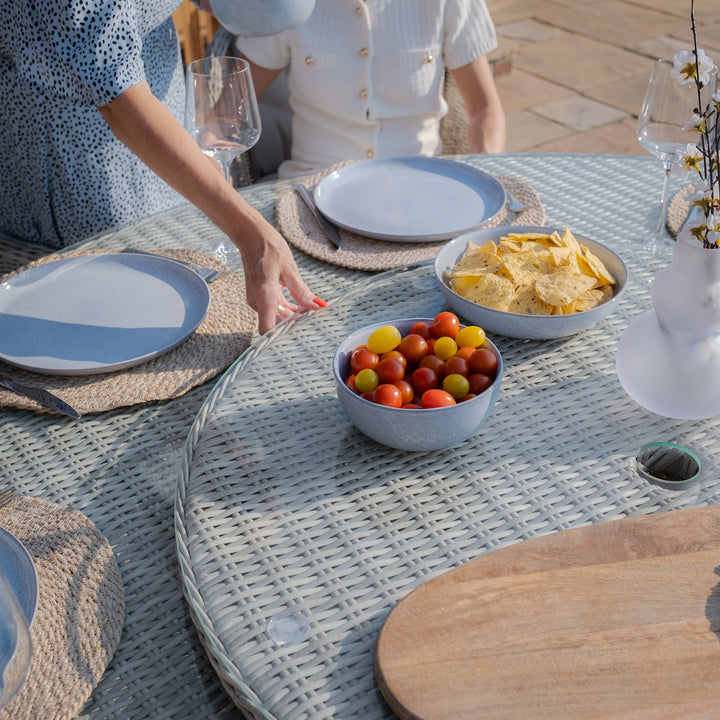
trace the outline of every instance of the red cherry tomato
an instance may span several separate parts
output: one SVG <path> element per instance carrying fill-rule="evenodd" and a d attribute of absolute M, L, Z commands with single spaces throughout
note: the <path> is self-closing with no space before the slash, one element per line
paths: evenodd
<path fill-rule="evenodd" d="M 374 399 L 375 403 L 387 406 L 400 408 L 403 404 L 403 398 L 402 393 L 398 387 L 393 384 L 386 383 L 384 384 L 378 385 L 374 392 Z"/>
<path fill-rule="evenodd" d="M 478 396 L 472 393 L 469 393 L 459 400 L 456 402 L 465 402 Z"/>
<path fill-rule="evenodd" d="M 409 403 L 402 406 L 402 409 L 422 409 L 422 405 L 418 403 Z"/>
<path fill-rule="evenodd" d="M 454 339 L 460 328 L 459 318 L 453 313 L 445 311 L 436 315 L 431 326 L 431 334 L 437 338 L 446 336 Z"/>
<path fill-rule="evenodd" d="M 430 324 L 426 322 L 416 322 L 411 328 L 410 333 L 419 335 L 425 339 L 431 338 Z"/>
<path fill-rule="evenodd" d="M 375 390 L 371 390 L 373 391 L 367 391 L 362 393 L 361 396 L 362 398 L 371 402 L 375 402 Z"/>
<path fill-rule="evenodd" d="M 423 393 L 422 398 L 422 406 L 425 408 L 434 408 L 450 406 L 456 404 L 455 399 L 447 392 L 438 388 L 430 389 Z"/>
<path fill-rule="evenodd" d="M 356 375 L 355 373 L 351 373 L 346 379 L 345 382 L 346 386 L 353 392 L 357 394 L 361 394 L 357 388 L 355 383 Z"/>
<path fill-rule="evenodd" d="M 417 363 L 428 354 L 428 345 L 424 337 L 418 334 L 410 333 L 403 338 L 398 346 L 397 350 L 404 355 L 408 362 L 413 363 Z"/>
<path fill-rule="evenodd" d="M 462 346 L 457 350 L 456 356 L 461 357 L 466 360 L 468 360 L 470 356 L 474 352 L 476 348 L 469 346 Z"/>
<path fill-rule="evenodd" d="M 411 404 L 413 401 L 415 395 L 413 386 L 409 382 L 405 380 L 400 380 L 393 383 L 400 389 L 402 396 L 403 404 Z"/>
<path fill-rule="evenodd" d="M 375 369 L 380 383 L 393 383 L 404 378 L 405 372 L 405 365 L 399 360 L 394 357 L 384 357 L 380 361 Z"/>
<path fill-rule="evenodd" d="M 419 363 L 419 367 L 426 367 L 431 369 L 436 372 L 439 378 L 441 378 L 443 374 L 444 365 L 444 361 L 436 355 L 432 354 L 424 357 Z"/>
<path fill-rule="evenodd" d="M 493 384 L 493 378 L 487 375 L 480 373 L 475 373 L 468 376 L 469 386 L 469 392 L 478 395 L 488 389 Z"/>
<path fill-rule="evenodd" d="M 467 377 L 469 373 L 469 368 L 468 361 L 457 355 L 455 355 L 444 362 L 443 371 L 443 375 L 445 376 L 453 374 L 458 374 Z"/>
<path fill-rule="evenodd" d="M 380 360 L 378 355 L 364 347 L 358 347 L 351 354 L 350 361 L 351 371 L 357 373 L 361 370 L 366 368 L 375 369 Z"/>
<path fill-rule="evenodd" d="M 481 373 L 492 377 L 497 371 L 498 363 L 497 358 L 493 352 L 487 348 L 480 348 L 471 355 L 468 362 L 470 373 Z"/>
<path fill-rule="evenodd" d="M 429 367 L 420 367 L 412 373 L 410 381 L 417 394 L 421 395 L 428 390 L 437 387 L 439 380 L 437 373 Z"/>

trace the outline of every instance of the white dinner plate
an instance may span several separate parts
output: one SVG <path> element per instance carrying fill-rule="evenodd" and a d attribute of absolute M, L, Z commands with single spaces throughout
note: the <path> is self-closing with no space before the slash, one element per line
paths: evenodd
<path fill-rule="evenodd" d="M 210 293 L 206 283 L 192 269 L 172 260 L 154 256 L 115 253 L 74 257 L 40 265 L 20 273 L 0 285 L 0 359 L 19 367 L 41 373 L 63 375 L 80 375 L 106 372 L 134 366 L 170 350 L 188 337 L 202 323 L 210 304 Z"/>
<path fill-rule="evenodd" d="M 394 241 L 433 242 L 451 238 L 479 227 L 497 215 L 505 205 L 506 192 L 497 178 L 463 163 L 438 157 L 404 157 L 362 161 L 335 170 L 320 181 L 314 189 L 314 200 L 319 211 L 338 226 L 370 238 Z"/>
<path fill-rule="evenodd" d="M 37 604 L 38 588 L 35 568 L 31 557 L 23 545 L 19 542 L 15 536 L 0 526 L 0 569 L 6 577 L 18 600 L 19 604 L 25 615 L 29 625 L 32 624 Z"/>

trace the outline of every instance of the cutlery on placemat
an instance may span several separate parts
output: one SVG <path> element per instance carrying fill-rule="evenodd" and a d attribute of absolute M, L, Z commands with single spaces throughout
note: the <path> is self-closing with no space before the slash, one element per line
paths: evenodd
<path fill-rule="evenodd" d="M 509 201 L 508 210 L 516 213 L 524 210 L 525 206 L 514 198 L 510 193 L 506 193 Z"/>
<path fill-rule="evenodd" d="M 195 271 L 207 284 L 217 278 L 221 271 L 213 269 L 201 267 L 192 262 L 181 260 L 160 254 L 129 247 L 123 249 L 120 253 L 145 255 L 164 259 L 179 263 L 188 267 Z"/>
<path fill-rule="evenodd" d="M 11 379 L 0 378 L 0 385 L 11 391 L 34 400 L 42 405 L 75 419 L 79 419 L 81 415 L 76 409 L 52 393 L 42 388 L 34 386 L 29 386 Z"/>
<path fill-rule="evenodd" d="M 315 204 L 313 199 L 305 186 L 298 184 L 294 188 L 297 193 L 311 211 L 318 224 L 328 239 L 336 249 L 340 249 L 341 240 L 338 228 L 320 213 Z"/>

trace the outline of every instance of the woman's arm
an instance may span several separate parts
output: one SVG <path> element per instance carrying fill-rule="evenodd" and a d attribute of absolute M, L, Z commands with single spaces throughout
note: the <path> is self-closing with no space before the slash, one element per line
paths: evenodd
<path fill-rule="evenodd" d="M 142 81 L 122 93 L 99 111 L 116 137 L 163 180 L 195 205 L 230 238 L 242 255 L 249 305 L 258 312 L 260 333 L 264 332 L 275 324 L 278 305 L 288 305 L 281 288 L 286 287 L 300 306 L 314 310 L 325 304 L 317 299 L 301 279 L 288 245 L 278 232 L 226 182 L 218 164 L 204 155 L 200 149 L 176 118 L 152 93 L 146 81 Z"/>
<path fill-rule="evenodd" d="M 485 55 L 470 63 L 450 72 L 463 100 L 469 118 L 468 137 L 469 148 L 471 153 L 496 153 L 504 151 L 506 139 L 505 115 L 494 80 L 490 63 Z"/>

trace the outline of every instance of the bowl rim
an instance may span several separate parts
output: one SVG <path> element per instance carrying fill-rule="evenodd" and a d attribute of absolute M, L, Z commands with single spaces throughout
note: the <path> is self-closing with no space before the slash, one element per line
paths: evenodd
<path fill-rule="evenodd" d="M 511 226 L 504 225 L 475 230 L 458 236 L 447 242 L 438 252 L 433 263 L 434 273 L 437 281 L 446 290 L 461 301 L 474 305 L 486 312 L 499 318 L 526 319 L 536 322 L 550 325 L 555 324 L 566 323 L 572 318 L 587 318 L 593 313 L 606 311 L 619 300 L 626 290 L 629 279 L 629 271 L 627 265 L 620 255 L 606 245 L 585 236 L 573 233 L 573 236 L 592 245 L 613 256 L 623 269 L 624 279 L 622 283 L 617 279 L 618 289 L 609 300 L 591 309 L 562 315 L 536 315 L 525 313 L 515 313 L 488 307 L 464 297 L 455 292 L 444 279 L 444 270 L 450 268 L 440 268 L 440 259 L 442 254 L 452 246 L 467 244 L 471 236 L 480 233 L 494 231 L 499 233 L 506 232 L 530 232 L 553 231 L 563 232 L 564 228 L 549 226 Z"/>
<path fill-rule="evenodd" d="M 498 359 L 498 368 L 492 384 L 476 397 L 461 403 L 435 408 L 398 408 L 375 403 L 362 397 L 348 388 L 340 374 L 339 361 L 340 349 L 350 336 L 371 328 L 375 329 L 387 325 L 394 325 L 398 323 L 432 322 L 433 318 L 402 318 L 370 324 L 359 328 L 348 335 L 337 345 L 333 355 L 333 373 L 339 390 L 370 406 L 379 408 L 383 411 L 411 413 L 422 412 L 426 414 L 429 410 L 440 411 L 452 411 L 459 406 L 483 398 L 498 387 L 504 370 L 504 363 L 501 352 L 494 342 L 486 336 L 482 348 L 488 342 Z M 469 327 L 461 322 L 460 328 Z"/>

